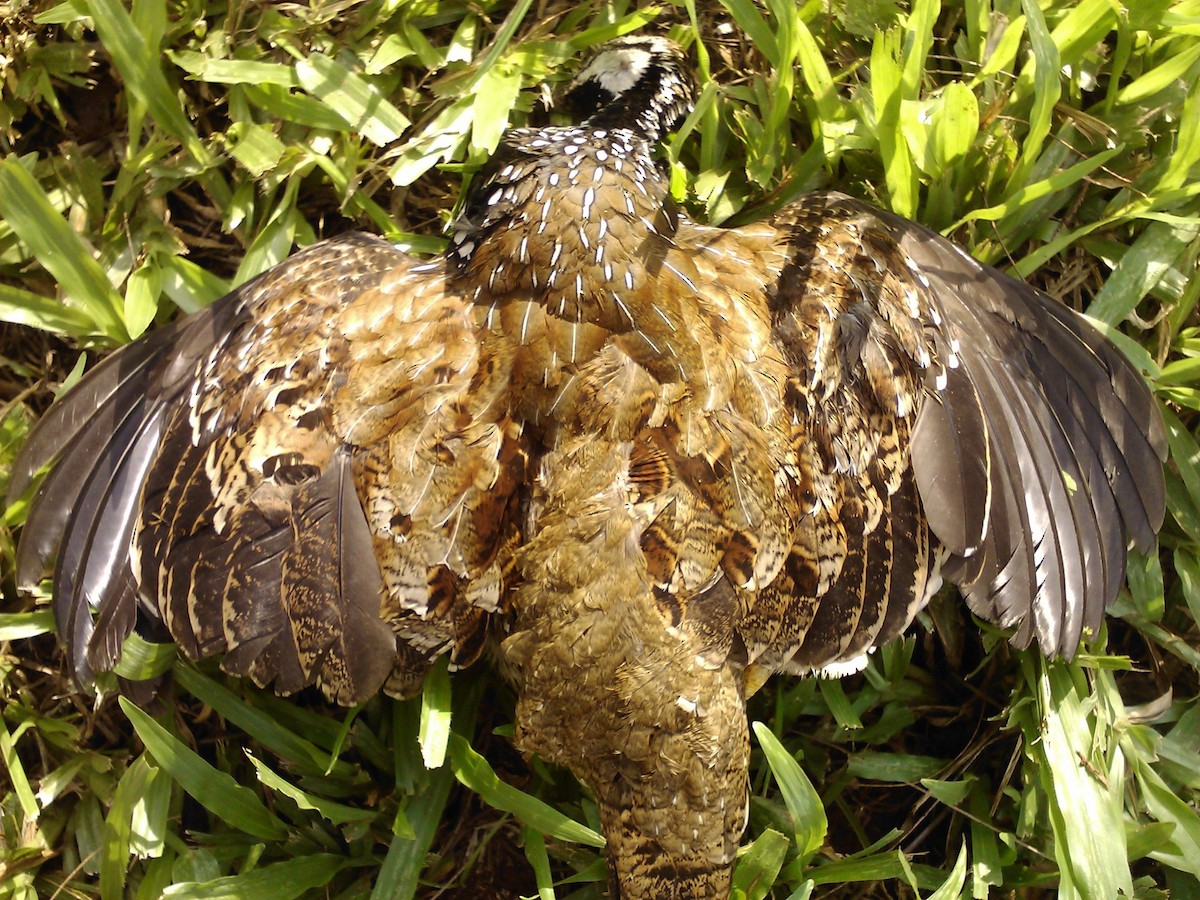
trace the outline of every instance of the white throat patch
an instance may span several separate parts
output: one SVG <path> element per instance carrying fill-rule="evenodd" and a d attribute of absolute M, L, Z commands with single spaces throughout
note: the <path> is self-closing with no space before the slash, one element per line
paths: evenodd
<path fill-rule="evenodd" d="M 655 52 L 660 49 L 654 44 L 661 39 L 651 38 L 639 41 L 637 45 L 609 49 L 597 56 L 573 81 L 578 84 L 592 80 L 614 96 L 620 96 L 633 87 L 646 73 Z"/>

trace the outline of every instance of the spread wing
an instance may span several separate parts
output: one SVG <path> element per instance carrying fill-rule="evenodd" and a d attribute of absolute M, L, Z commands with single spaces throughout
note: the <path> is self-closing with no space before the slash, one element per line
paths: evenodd
<path fill-rule="evenodd" d="M 816 494 L 809 539 L 795 548 L 783 573 L 819 600 L 782 616 L 808 622 L 790 664 L 801 669 L 834 664 L 892 636 L 907 624 L 940 573 L 960 586 L 972 611 L 1015 631 L 1014 641 L 1024 647 L 1035 637 L 1046 654 L 1072 654 L 1084 629 L 1095 630 L 1123 582 L 1129 543 L 1148 552 L 1164 513 L 1165 432 L 1145 381 L 1123 356 L 1082 317 L 1019 281 L 977 262 L 949 241 L 919 226 L 837 194 L 809 196 L 775 219 L 791 249 L 773 301 L 773 328 L 792 369 L 785 398 L 792 408 L 801 482 Z M 790 648 L 774 639 L 770 647 L 785 660 Z"/>
<path fill-rule="evenodd" d="M 468 304 L 446 288 L 439 275 L 376 238 L 352 234 L 308 248 L 211 306 L 110 355 L 49 411 L 31 435 L 14 470 L 9 496 L 20 496 L 46 462 L 55 464 L 35 493 L 18 554 L 18 581 L 32 585 L 54 563 L 54 611 L 74 675 L 83 683 L 112 664 L 139 617 L 163 623 L 190 658 L 224 653 L 223 668 L 285 693 L 314 684 L 337 703 L 355 703 L 385 686 L 399 694 L 412 689 L 433 656 L 448 650 L 461 663 L 478 653 L 489 614 L 502 604 L 506 548 L 515 542 L 514 499 L 524 471 L 518 429 L 497 414 L 494 368 L 479 350 Z"/>

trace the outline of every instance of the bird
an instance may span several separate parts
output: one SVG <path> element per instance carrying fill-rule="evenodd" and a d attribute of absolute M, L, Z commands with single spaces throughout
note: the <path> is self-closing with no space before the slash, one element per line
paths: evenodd
<path fill-rule="evenodd" d="M 747 813 L 747 695 L 773 673 L 832 676 L 859 668 L 873 649 L 903 633 L 944 580 L 957 585 L 971 611 L 1050 656 L 1071 657 L 1121 589 L 1130 546 L 1151 553 L 1164 513 L 1165 429 L 1144 377 L 1082 316 L 924 227 L 839 192 L 812 192 L 755 223 L 725 228 L 697 223 L 671 194 L 669 173 L 655 153 L 692 110 L 697 86 L 686 51 L 664 36 L 632 34 L 602 45 L 569 82 L 559 106 L 566 124 L 511 128 L 471 182 L 443 253 L 416 259 L 378 237 L 356 232 L 315 243 L 206 308 L 158 329 L 106 357 L 47 411 L 30 435 L 12 471 L 9 500 L 33 492 L 18 548 L 17 581 L 28 589 L 52 572 L 53 606 L 69 672 L 84 689 L 113 665 L 132 630 L 168 635 L 191 660 L 220 655 L 223 670 L 285 695 L 313 686 L 335 704 L 354 705 L 380 692 L 410 697 L 439 658 L 461 669 L 488 655 L 516 688 L 515 746 L 571 770 L 597 799 L 614 898 L 725 898 Z"/>

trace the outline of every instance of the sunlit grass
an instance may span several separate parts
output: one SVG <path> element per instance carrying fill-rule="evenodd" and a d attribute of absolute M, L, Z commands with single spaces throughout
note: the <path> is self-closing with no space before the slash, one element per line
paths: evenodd
<path fill-rule="evenodd" d="M 1046 663 L 976 626 L 953 595 L 938 598 L 910 638 L 875 653 L 868 670 L 844 683 L 775 679 L 751 703 L 757 739 L 750 829 L 734 881 L 745 897 L 863 896 L 874 890 L 951 897 L 1043 888 L 1070 898 L 1200 892 L 1200 707 L 1196 704 L 1200 607 L 1200 328 L 1195 317 L 1200 210 L 1200 1 L 1149 3 L 889 0 L 661 5 L 427 2 L 291 5 L 78 0 L 0 4 L 0 322 L 0 476 L 0 484 L 36 412 L 74 363 L 48 359 L 27 328 L 54 332 L 68 346 L 101 351 L 211 300 L 319 237 L 361 227 L 420 252 L 435 252 L 468 175 L 587 47 L 646 26 L 695 45 L 702 99 L 667 153 L 681 197 L 699 218 L 737 223 L 762 215 L 814 187 L 836 187 L 925 222 L 1094 316 L 1148 375 L 1165 404 L 1170 446 L 1167 517 L 1158 558 L 1135 561 L 1111 625 L 1113 650 L 1100 643 L 1072 663 Z M 567 776 L 505 749 L 512 697 L 485 671 L 431 677 L 424 696 L 402 704 L 379 698 L 352 712 L 268 696 L 207 666 L 179 666 L 157 707 L 77 698 L 58 670 L 45 603 L 17 599 L 10 577 L 19 503 L 0 526 L 5 607 L 0 616 L 3 685 L 0 896 L 430 896 L 443 884 L 473 896 L 507 883 L 516 864 L 525 895 L 595 898 L 604 882 L 594 804 Z M 126 677 L 166 671 L 174 655 L 147 645 L 121 661 Z M 1124 674 L 1147 669 L 1145 697 Z"/>

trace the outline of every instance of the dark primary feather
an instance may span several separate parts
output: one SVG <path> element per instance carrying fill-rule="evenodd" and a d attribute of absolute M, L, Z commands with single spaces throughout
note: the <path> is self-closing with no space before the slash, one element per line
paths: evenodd
<path fill-rule="evenodd" d="M 1125 577 L 1125 535 L 1147 553 L 1166 510 L 1161 465 L 1166 453 L 1165 433 L 1145 382 L 1111 344 L 1087 322 L 1020 282 L 979 264 L 944 239 L 921 227 L 885 216 L 904 233 L 899 246 L 930 281 L 948 341 L 958 341 L 961 369 L 946 371 L 951 381 L 970 381 L 981 401 L 992 469 L 991 514 L 997 522 L 974 555 L 957 551 L 943 572 L 959 583 L 974 611 L 1008 626 L 1020 622 L 1017 641 L 1026 644 L 1035 634 L 1046 653 L 1070 655 L 1085 627 L 1094 630 Z M 940 457 L 914 441 L 914 466 L 919 480 L 939 478 Z M 968 507 L 977 495 L 963 494 L 958 503 L 927 504 L 935 533 L 939 533 L 936 516 Z"/>
<path fill-rule="evenodd" d="M 1148 552 L 1164 513 L 1164 430 L 1144 379 L 1086 320 L 923 228 L 839 194 L 811 194 L 765 221 L 733 230 L 698 226 L 676 207 L 652 147 L 689 109 L 694 88 L 682 50 L 661 38 L 631 37 L 608 45 L 582 69 L 569 94 L 585 118 L 575 126 L 511 130 L 473 185 L 447 253 L 422 264 L 377 239 L 353 234 L 309 247 L 211 307 L 112 354 L 55 405 L 33 432 L 15 469 L 10 496 L 23 494 L 42 465 L 55 464 L 35 494 L 18 553 L 18 581 L 33 585 L 55 563 L 55 615 L 77 680 L 111 666 L 133 627 L 165 627 L 189 658 L 221 654 L 225 669 L 287 694 L 314 685 L 337 703 L 354 704 L 379 691 L 411 694 L 436 656 L 467 666 L 492 641 L 518 688 L 517 743 L 573 770 L 596 793 L 620 897 L 723 897 L 744 818 L 748 736 L 742 699 L 764 672 L 832 673 L 862 665 L 864 653 L 903 632 L 944 576 L 960 586 L 971 609 L 1051 654 L 1071 655 L 1123 584 L 1128 542 Z"/>

